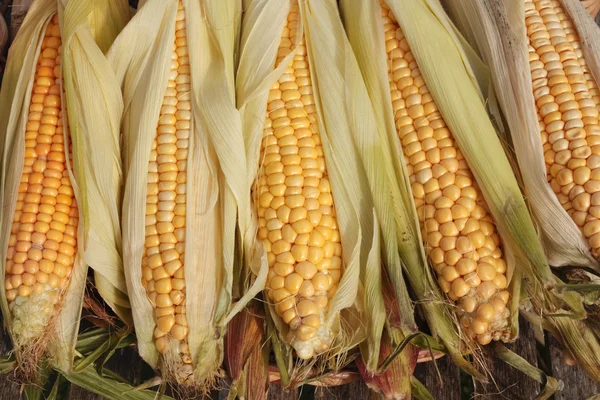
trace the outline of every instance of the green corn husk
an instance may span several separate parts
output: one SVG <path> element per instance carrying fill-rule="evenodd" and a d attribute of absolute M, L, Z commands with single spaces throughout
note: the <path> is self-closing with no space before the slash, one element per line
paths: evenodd
<path fill-rule="evenodd" d="M 558 266 L 570 264 L 591 267 L 597 275 L 597 263 L 588 251 L 588 246 L 576 225 L 561 207 L 547 181 L 530 74 L 528 52 L 524 23 L 525 19 L 523 3 L 506 0 L 501 2 L 483 2 L 446 0 L 446 4 L 461 31 L 479 53 L 490 69 L 491 85 L 490 92 L 495 94 L 509 129 L 525 193 L 542 234 L 550 264 Z M 577 293 L 576 284 L 565 285 L 554 276 L 552 286 L 544 287 L 529 274 L 523 284 L 529 299 L 523 306 L 522 312 L 533 323 L 550 331 L 568 350 L 592 377 L 600 380 L 600 364 L 598 360 L 600 345 L 598 333 L 594 328 L 596 321 L 593 313 L 586 314 L 583 303 L 587 300 Z M 562 0 L 563 4 L 575 21 L 575 25 L 587 46 L 583 49 L 595 77 L 598 72 L 598 53 L 590 50 L 598 46 L 598 28 L 576 1 Z M 582 287 L 582 296 L 587 293 Z"/>
<path fill-rule="evenodd" d="M 134 310 L 133 315 L 140 354 L 152 367 L 161 369 L 167 378 L 204 389 L 210 388 L 221 375 L 220 367 L 224 354 L 223 338 L 227 324 L 261 288 L 260 279 L 234 304 L 233 299 L 236 229 L 238 214 L 239 187 L 244 177 L 236 167 L 237 158 L 244 159 L 228 141 L 229 136 L 241 137 L 240 117 L 235 107 L 233 79 L 234 75 L 234 56 L 239 28 L 240 3 L 235 0 L 205 3 L 192 0 L 183 0 L 190 63 L 192 120 L 187 175 L 186 249 L 184 271 L 186 286 L 186 313 L 189 330 L 187 341 L 190 351 L 191 365 L 184 362 L 176 340 L 170 340 L 168 350 L 161 356 L 154 343 L 153 332 L 156 326 L 151 303 L 142 284 L 142 254 L 144 246 L 145 203 L 150 149 L 155 136 L 171 63 L 171 53 L 175 37 L 175 26 L 178 0 L 147 0 L 111 47 L 108 55 L 122 88 L 125 105 L 123 129 L 124 143 L 124 167 L 127 178 L 125 190 L 123 220 L 125 273 L 129 294 Z"/>
<path fill-rule="evenodd" d="M 64 92 L 62 102 L 69 121 L 65 126 L 65 136 L 69 135 L 73 149 L 73 169 L 69 171 L 79 209 L 78 245 L 71 281 L 53 315 L 43 314 L 44 300 L 40 298 L 22 303 L 27 317 L 15 317 L 8 305 L 5 290 L 0 291 L 0 302 L 6 326 L 15 346 L 18 361 L 26 372 L 35 372 L 37 359 L 48 347 L 51 361 L 63 370 L 70 371 L 79 324 L 88 265 L 95 270 L 98 289 L 107 302 L 124 321 L 129 321 L 129 304 L 126 297 L 121 256 L 120 209 L 120 189 L 122 182 L 119 142 L 119 128 L 123 105 L 119 89 L 108 63 L 96 42 L 110 43 L 127 19 L 127 15 L 104 16 L 110 22 L 106 31 L 98 31 L 94 38 L 88 16 L 92 13 L 108 12 L 109 9 L 97 10 L 95 2 L 90 0 L 38 0 L 32 6 L 9 52 L 8 61 L 0 94 L 0 131 L 4 134 L 0 143 L 1 165 L 0 199 L 1 203 L 0 226 L 12 226 L 17 197 L 17 189 L 23 169 L 25 126 L 38 55 L 46 27 L 53 15 L 58 14 L 62 40 L 62 75 Z M 4 229 L 0 235 L 0 262 L 3 281 L 6 274 L 6 260 L 10 229 Z M 116 6 L 125 0 L 110 0 L 109 4 Z"/>

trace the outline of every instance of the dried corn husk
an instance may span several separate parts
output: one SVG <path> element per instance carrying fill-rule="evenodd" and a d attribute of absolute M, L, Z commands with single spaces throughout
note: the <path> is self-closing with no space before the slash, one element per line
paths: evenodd
<path fill-rule="evenodd" d="M 563 210 L 547 182 L 535 104 L 532 94 L 523 2 L 507 0 L 500 2 L 487 1 L 482 2 L 446 0 L 446 4 L 459 28 L 478 51 L 490 69 L 493 89 L 508 126 L 527 198 L 542 234 L 550 262 L 554 265 L 581 265 L 591 267 L 598 271 L 598 265 L 587 250 L 588 246 L 576 225 Z M 523 281 L 530 300 L 524 304 L 523 310 L 526 317 L 553 333 L 594 378 L 600 379 L 600 365 L 597 358 L 600 353 L 600 342 L 589 320 L 578 321 L 573 319 L 586 316 L 583 306 L 583 298 L 574 292 L 558 293 L 554 290 L 542 290 L 542 286 L 530 279 Z M 597 27 L 576 0 L 562 0 L 563 5 L 575 21 L 575 25 L 585 44 L 584 53 L 594 76 L 599 76 L 597 51 L 592 50 L 598 46 Z M 561 284 L 559 279 L 553 278 L 555 284 Z M 564 314 L 558 317 L 555 313 Z"/>
<path fill-rule="evenodd" d="M 581 3 L 592 17 L 596 19 L 596 17 L 600 11 L 600 1 L 596 0 L 581 0 Z"/>
<path fill-rule="evenodd" d="M 343 250 L 345 269 L 337 291 L 331 301 L 326 320 L 331 332 L 338 332 L 336 341 L 327 357 L 342 354 L 366 337 L 365 359 L 371 367 L 377 365 L 381 332 L 385 317 L 381 295 L 380 240 L 387 241 L 389 232 L 380 233 L 378 217 L 374 213 L 368 172 L 363 164 L 359 147 L 366 145 L 359 140 L 368 141 L 370 117 L 363 121 L 356 111 L 359 105 L 369 104 L 363 88 L 362 96 L 355 105 L 349 100 L 353 94 L 360 93 L 360 75 L 340 21 L 335 1 L 327 0 L 300 1 L 300 17 L 298 27 L 298 39 L 304 33 L 309 60 L 322 140 L 335 203 Z M 260 165 L 259 155 L 269 90 L 281 75 L 296 53 L 296 48 L 279 65 L 275 65 L 276 55 L 284 24 L 291 7 L 291 1 L 246 0 L 244 4 L 245 15 L 243 21 L 239 68 L 237 78 L 238 109 L 242 112 L 247 163 L 239 167 L 248 171 L 245 191 L 248 197 Z M 247 266 L 256 271 L 267 268 L 264 247 L 256 240 L 257 224 L 256 212 L 248 198 L 247 209 L 241 213 L 250 217 L 242 231 Z M 281 337 L 286 338 L 288 326 L 271 311 Z M 384 260 L 398 258 L 392 245 L 383 256 Z M 412 313 L 408 307 L 406 318 L 412 321 Z M 359 326 L 357 317 L 364 322 Z"/>
<path fill-rule="evenodd" d="M 411 398 L 411 380 L 419 355 L 419 350 L 409 342 L 390 362 L 388 358 L 392 356 L 397 347 L 406 339 L 401 329 L 402 321 L 399 309 L 394 297 L 391 282 L 387 281 L 384 285 L 384 295 L 385 305 L 388 312 L 386 328 L 383 334 L 380 349 L 380 367 L 375 371 L 368 371 L 361 358 L 357 359 L 356 363 L 364 381 L 374 391 L 382 394 L 387 399 L 406 399 Z"/>
<path fill-rule="evenodd" d="M 171 346 L 163 356 L 158 352 L 153 339 L 155 324 L 152 305 L 142 284 L 141 262 L 144 245 L 145 205 L 150 148 L 155 135 L 170 68 L 178 0 L 149 0 L 140 9 L 109 51 L 109 58 L 122 86 L 125 105 L 123 129 L 126 182 L 123 213 L 125 275 L 132 305 L 140 354 L 153 368 L 161 368 L 168 378 L 201 386 L 213 383 L 218 374 L 223 355 L 223 337 L 227 323 L 260 289 L 260 285 L 232 305 L 237 208 L 234 187 L 246 178 L 239 171 L 228 167 L 227 158 L 244 157 L 244 152 L 234 154 L 227 146 L 227 135 L 241 136 L 241 124 L 234 100 L 233 77 L 233 58 L 241 6 L 234 0 L 207 3 L 190 0 L 183 1 L 187 23 L 187 38 L 191 69 L 192 99 L 192 128 L 188 159 L 187 194 L 186 244 L 185 267 L 187 321 L 189 326 L 188 342 L 192 359 L 193 373 L 184 368 L 177 346 Z"/>
<path fill-rule="evenodd" d="M 253 301 L 241 312 L 232 319 L 228 327 L 226 363 L 229 377 L 232 381 L 229 392 L 229 398 L 266 400 L 269 387 L 269 360 L 270 346 L 265 334 L 265 327 L 264 314 L 262 308 L 257 301 Z"/>
<path fill-rule="evenodd" d="M 418 350 L 409 343 L 404 351 L 399 354 L 390 364 L 388 368 L 382 373 L 368 373 L 361 359 L 357 359 L 357 365 L 360 373 L 367 386 L 376 392 L 382 394 L 385 399 L 407 399 L 411 398 L 411 377 L 417 361 Z M 381 352 L 380 357 L 382 360 L 389 356 L 394 350 L 394 344 L 386 333 L 384 333 L 381 345 Z"/>
<path fill-rule="evenodd" d="M 87 17 L 94 9 L 94 1 L 50 0 L 38 0 L 31 8 L 10 50 L 0 97 L 0 130 L 7 133 L 0 144 L 1 166 L 0 200 L 2 204 L 0 224 L 5 227 L 13 223 L 18 187 L 23 168 L 25 127 L 38 54 L 47 24 L 54 14 L 58 13 L 62 36 L 62 74 L 64 91 L 63 98 L 68 116 L 68 132 L 72 142 L 74 164 L 70 174 L 79 209 L 78 247 L 71 282 L 54 317 L 49 320 L 35 319 L 36 313 L 31 315 L 35 328 L 22 332 L 15 325 L 9 310 L 4 289 L 0 293 L 0 303 L 5 321 L 19 357 L 23 351 L 39 355 L 49 344 L 54 364 L 64 370 L 69 370 L 73 358 L 88 265 L 96 271 L 98 289 L 108 303 L 124 320 L 128 321 L 128 306 L 120 253 L 121 237 L 119 220 L 121 176 L 119 141 L 119 128 L 122 110 L 122 103 L 119 88 L 107 62 L 94 40 Z M 0 264 L 3 281 L 6 273 L 6 258 L 10 229 L 4 229 L 0 235 Z M 123 25 L 114 24 L 111 29 L 97 37 L 107 43 L 114 39 L 114 35 Z M 19 361 L 35 366 L 36 359 L 19 359 Z M 125 22 L 124 18 L 115 15 L 106 20 Z M 115 4 L 122 0 L 110 1 Z"/>

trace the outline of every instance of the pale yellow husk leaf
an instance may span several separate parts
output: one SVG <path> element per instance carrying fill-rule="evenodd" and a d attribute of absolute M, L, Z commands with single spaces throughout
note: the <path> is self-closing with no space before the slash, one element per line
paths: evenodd
<path fill-rule="evenodd" d="M 193 0 L 184 0 L 192 87 L 192 132 L 188 157 L 185 279 L 186 283 L 186 311 L 189 327 L 188 339 L 197 383 L 210 382 L 216 375 L 223 356 L 223 337 L 227 323 L 263 286 L 255 285 L 238 303 L 232 304 L 232 292 L 238 203 L 235 195 L 244 183 L 243 173 L 228 164 L 238 156 L 226 147 L 226 134 L 241 137 L 241 120 L 235 107 L 233 83 L 233 59 L 240 8 L 236 0 L 206 3 Z M 153 308 L 142 285 L 141 262 L 144 249 L 144 225 L 146 189 L 150 151 L 156 132 L 161 106 L 168 80 L 172 48 L 175 38 L 175 23 L 178 1 L 148 0 L 117 39 L 107 55 L 122 87 L 125 109 L 123 123 L 123 153 L 126 178 L 123 214 L 123 234 L 125 269 L 128 291 L 134 310 L 133 315 L 140 354 L 153 367 L 168 368 L 181 362 L 178 350 L 169 352 L 161 359 L 153 340 L 154 321 Z"/>
<path fill-rule="evenodd" d="M 93 267 L 101 283 L 100 292 L 107 302 L 126 322 L 129 318 L 120 251 L 121 237 L 119 225 L 120 189 L 122 182 L 119 143 L 119 129 L 122 107 L 120 92 L 108 63 L 92 36 L 88 16 L 94 9 L 94 1 L 38 0 L 32 6 L 10 51 L 4 82 L 0 95 L 0 131 L 4 133 L 0 148 L 2 156 L 0 191 L 2 206 L 0 226 L 11 226 L 16 204 L 17 189 L 23 169 L 25 129 L 36 63 L 45 29 L 52 16 L 58 12 L 63 44 L 63 103 L 66 107 L 69 125 L 64 135 L 70 135 L 73 144 L 74 168 L 69 170 L 79 207 L 78 248 L 70 284 L 64 295 L 61 307 L 50 320 L 34 320 L 33 325 L 41 325 L 40 332 L 27 332 L 28 343 L 21 343 L 9 310 L 4 290 L 0 291 L 0 303 L 7 328 L 18 348 L 33 345 L 37 342 L 49 344 L 54 364 L 69 371 L 73 358 L 87 274 L 87 264 Z M 0 231 L 0 262 L 3 280 L 6 273 L 6 258 L 10 228 Z M 96 36 L 107 43 L 115 39 L 109 33 Z M 25 307 L 37 307 L 32 302 Z M 120 0 L 111 0 L 115 5 Z"/>
<path fill-rule="evenodd" d="M 339 333 L 330 355 L 341 354 L 364 339 L 368 339 L 368 352 L 374 366 L 377 362 L 379 342 L 385 316 L 380 289 L 381 269 L 379 235 L 374 234 L 379 228 L 365 168 L 358 147 L 369 131 L 360 125 L 360 117 L 355 114 L 357 105 L 349 102 L 349 96 L 356 92 L 360 74 L 340 21 L 335 0 L 310 0 L 301 2 L 296 44 L 304 33 L 310 68 L 320 132 L 340 230 L 345 268 L 337 291 L 330 303 L 326 318 L 327 328 Z M 240 52 L 240 64 L 237 77 L 238 107 L 242 114 L 248 173 L 247 192 L 248 197 L 260 166 L 260 149 L 269 90 L 292 60 L 296 52 L 296 47 L 280 64 L 275 65 L 277 52 L 285 22 L 291 7 L 291 1 L 246 0 L 244 4 L 244 14 Z M 251 269 L 266 268 L 265 247 L 256 239 L 257 217 L 252 203 L 248 202 L 247 214 L 253 217 L 243 235 L 247 263 Z M 364 326 L 357 326 L 356 320 L 348 321 L 340 320 L 340 311 L 353 307 L 360 313 Z M 282 337 L 287 337 L 287 326 L 272 312 L 273 317 Z M 363 101 L 370 108 L 368 99 L 365 95 L 357 104 Z"/>

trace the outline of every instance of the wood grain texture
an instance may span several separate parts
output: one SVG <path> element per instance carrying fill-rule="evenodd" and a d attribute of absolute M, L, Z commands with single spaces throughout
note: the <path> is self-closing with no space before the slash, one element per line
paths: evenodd
<path fill-rule="evenodd" d="M 443 357 L 434 362 L 422 363 L 418 364 L 415 370 L 415 375 L 419 380 L 429 391 L 435 400 L 457 400 L 461 399 L 460 378 L 459 368 L 453 364 L 449 357 Z M 438 375 L 438 369 L 441 376 L 441 379 Z"/>
<path fill-rule="evenodd" d="M 551 360 L 552 375 L 557 379 L 561 379 L 564 385 L 563 390 L 558 392 L 555 396 L 555 400 L 572 400 L 587 399 L 593 396 L 600 394 L 600 385 L 587 376 L 583 369 L 579 366 L 569 366 L 564 363 L 561 348 L 557 341 L 551 338 L 548 341 L 548 347 L 550 352 Z"/>
<path fill-rule="evenodd" d="M 269 400 L 296 400 L 301 396 L 298 388 L 288 390 L 284 390 L 280 384 L 272 384 L 269 389 L 269 397 L 268 395 Z"/>
<path fill-rule="evenodd" d="M 360 381 L 349 384 L 332 387 L 320 387 L 316 388 L 314 398 L 316 400 L 336 400 L 361 399 L 368 400 L 372 398 L 376 398 L 364 382 Z"/>
<path fill-rule="evenodd" d="M 493 354 L 488 353 L 484 360 L 486 368 L 494 380 L 488 384 L 475 383 L 475 392 L 477 396 L 483 395 L 486 400 L 506 399 L 515 400 L 520 399 L 527 400 L 532 398 L 539 392 L 540 386 L 537 382 L 502 361 L 495 358 Z M 520 317 L 520 338 L 514 343 L 507 345 L 509 349 L 523 357 L 531 364 L 537 367 L 537 353 L 533 327 L 526 321 Z"/>
<path fill-rule="evenodd" d="M 17 382 L 16 377 L 12 373 L 10 374 L 0 375 L 0 399 L 15 399 L 19 398 L 20 386 Z M 12 350 L 12 346 L 8 337 L 8 335 L 3 329 L 0 333 L 1 342 L 0 343 L 0 355 L 4 355 Z M 3 325 L 1 314 L 0 312 L 0 325 Z"/>

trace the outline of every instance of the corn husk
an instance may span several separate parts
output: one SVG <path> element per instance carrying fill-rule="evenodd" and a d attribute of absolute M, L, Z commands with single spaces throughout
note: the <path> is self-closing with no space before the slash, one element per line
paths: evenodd
<path fill-rule="evenodd" d="M 484 1 L 485 2 L 447 0 L 446 3 L 458 26 L 489 66 L 491 74 L 491 82 L 509 129 L 526 195 L 541 232 L 550 262 L 554 265 L 581 265 L 593 268 L 597 272 L 598 265 L 588 252 L 586 243 L 578 228 L 562 208 L 546 181 L 546 174 L 529 69 L 529 63 L 524 21 L 524 9 L 522 4 L 508 0 L 500 2 Z M 528 275 L 523 286 L 528 295 L 528 301 L 524 303 L 522 311 L 529 320 L 553 333 L 593 378 L 600 379 L 600 364 L 598 358 L 600 342 L 590 319 L 578 320 L 588 316 L 583 308 L 584 300 L 576 291 L 559 291 L 547 286 L 546 291 Z M 584 53 L 595 76 L 599 76 L 597 47 L 597 28 L 578 2 L 567 0 L 561 2 L 574 20 L 576 27 L 584 42 Z M 557 277 L 553 279 L 557 289 L 564 286 Z"/>
<path fill-rule="evenodd" d="M 363 349 L 370 365 L 377 365 L 380 337 L 385 317 L 381 294 L 380 241 L 388 239 L 382 236 L 370 193 L 370 183 L 358 149 L 357 134 L 366 140 L 369 132 L 361 123 L 354 104 L 348 101 L 360 85 L 360 75 L 340 21 L 335 1 L 328 0 L 301 1 L 297 40 L 304 34 L 309 61 L 319 125 L 337 216 L 343 250 L 344 271 L 336 293 L 332 299 L 326 317 L 326 326 L 337 336 L 330 352 L 324 357 L 333 360 L 335 355 L 342 355 L 366 337 Z M 242 113 L 247 164 L 242 167 L 248 171 L 246 194 L 250 195 L 260 164 L 259 156 L 269 89 L 281 75 L 296 53 L 296 48 L 279 64 L 275 65 L 277 50 L 285 22 L 291 6 L 291 1 L 246 0 L 244 4 L 244 14 L 237 81 L 238 107 Z M 257 271 L 267 269 L 265 249 L 257 239 L 257 216 L 252 204 L 249 200 L 244 215 L 251 217 L 242 233 L 247 268 Z M 275 313 L 270 313 L 282 339 L 287 340 L 288 327 Z M 339 367 L 343 361 L 338 361 L 334 367 Z M 382 256 L 386 262 L 388 255 Z"/>
<path fill-rule="evenodd" d="M 362 378 L 370 389 L 378 393 L 382 394 L 385 399 L 402 400 L 411 398 L 411 378 L 417 359 L 418 350 L 408 343 L 404 351 L 394 358 L 386 370 L 380 373 L 369 373 L 362 362 L 362 358 L 357 360 L 357 365 Z M 383 334 L 380 357 L 382 360 L 391 355 L 394 349 L 393 343 L 387 334 Z"/>
<path fill-rule="evenodd" d="M 185 260 L 186 306 L 189 329 L 188 342 L 192 359 L 193 375 L 188 377 L 175 342 L 163 356 L 158 353 L 153 340 L 154 321 L 153 308 L 142 285 L 141 259 L 144 246 L 145 203 L 150 149 L 155 135 L 170 68 L 172 47 L 175 39 L 175 18 L 179 1 L 148 0 L 140 9 L 109 51 L 109 58 L 121 84 L 125 105 L 123 132 L 124 161 L 126 177 L 123 218 L 125 273 L 129 295 L 134 309 L 133 315 L 140 354 L 152 367 L 162 369 L 168 378 L 205 387 L 210 386 L 219 375 L 219 367 L 223 358 L 223 337 L 227 323 L 261 287 L 250 292 L 233 305 L 232 298 L 237 209 L 234 188 L 240 178 L 239 170 L 232 170 L 226 163 L 228 157 L 234 157 L 226 146 L 225 136 L 231 135 L 241 136 L 241 123 L 234 102 L 233 79 L 233 61 L 240 5 L 234 0 L 207 3 L 190 0 L 183 0 L 186 15 L 192 87 L 192 131 L 188 161 L 187 184 L 186 256 Z"/>
<path fill-rule="evenodd" d="M 546 178 L 546 170 L 529 68 L 524 11 L 523 4 L 504 1 L 492 6 L 500 12 L 496 20 L 488 15 L 468 23 L 458 11 L 456 16 L 458 25 L 464 30 L 469 24 L 473 24 L 466 36 L 476 46 L 491 69 L 495 88 L 510 132 L 520 132 L 511 136 L 525 194 L 540 231 L 550 264 L 557 267 L 566 265 L 591 266 L 598 271 L 599 265 L 589 251 L 589 245 L 578 227 L 559 203 Z M 576 0 L 562 3 L 569 6 L 571 15 L 582 22 L 575 24 L 582 39 L 587 43 L 590 37 L 598 36 L 597 27 Z M 589 47 L 584 46 L 585 55 L 597 60 L 597 55 Z M 487 31 L 484 36 L 472 36 L 477 32 L 483 32 L 484 27 Z M 487 43 L 486 37 L 498 44 L 493 47 Z M 483 18 L 490 23 L 486 27 L 482 25 Z M 517 77 L 508 71 L 521 71 Z M 591 68 L 598 65 L 596 61 L 589 63 Z M 476 10 L 467 1 L 464 6 Z M 506 37 L 511 37 L 512 41 L 508 46 Z M 497 33 L 505 36 L 497 36 L 496 29 L 503 29 Z"/>
<path fill-rule="evenodd" d="M 6 227 L 12 224 L 17 198 L 17 189 L 23 169 L 25 127 L 38 54 L 47 23 L 58 12 L 62 35 L 63 51 L 62 55 L 63 99 L 67 111 L 69 124 L 65 134 L 71 136 L 74 165 L 69 171 L 79 209 L 78 247 L 70 283 L 54 316 L 49 321 L 40 316 L 43 299 L 28 301 L 22 309 L 26 315 L 16 318 L 9 309 L 4 290 L 0 291 L 0 302 L 5 322 L 21 363 L 30 364 L 35 370 L 35 360 L 50 344 L 52 361 L 63 370 L 70 370 L 77 335 L 88 265 L 93 267 L 98 278 L 98 288 L 108 303 L 124 320 L 128 320 L 128 302 L 125 293 L 120 247 L 119 209 L 120 205 L 121 170 L 119 148 L 119 129 L 122 107 L 120 92 L 109 65 L 94 40 L 87 17 L 94 9 L 93 1 L 38 0 L 31 8 L 16 39 L 10 50 L 0 97 L 0 131 L 6 133 L 0 145 L 2 157 L 0 195 L 2 206 L 0 225 Z M 7 249 L 10 230 L 5 228 L 0 234 L 0 260 L 2 279 L 5 275 Z M 115 38 L 108 33 L 100 35 L 106 43 Z M 113 33 L 123 26 L 114 25 Z"/>
<path fill-rule="evenodd" d="M 581 0 L 581 3 L 592 17 L 596 19 L 596 17 L 600 11 L 600 1 L 596 0 Z"/>
<path fill-rule="evenodd" d="M 262 307 L 254 300 L 241 312 L 232 319 L 228 327 L 226 362 L 228 374 L 232 381 L 229 390 L 229 398 L 266 400 L 269 387 L 269 356 L 270 350 L 269 341 L 266 337 L 264 315 Z"/>
<path fill-rule="evenodd" d="M 518 331 L 517 310 L 519 299 L 521 270 L 515 270 L 516 264 L 543 285 L 549 285 L 553 280 L 531 219 L 517 183 L 485 108 L 485 100 L 478 86 L 478 80 L 485 80 L 485 74 L 471 67 L 472 50 L 462 47 L 461 38 L 457 36 L 450 21 L 437 1 L 423 0 L 408 2 L 388 0 L 387 4 L 394 13 L 409 43 L 423 76 L 444 118 L 474 174 L 495 220 L 502 240 L 508 268 L 507 274 L 512 288 L 511 311 L 511 332 L 507 340 L 515 338 Z M 443 301 L 424 259 L 424 250 L 409 186 L 400 145 L 396 134 L 389 92 L 383 29 L 379 2 L 374 0 L 357 5 L 349 0 L 343 0 L 341 4 L 348 33 L 360 63 L 377 116 L 380 135 L 385 135 L 391 144 L 390 149 L 395 159 L 394 169 L 404 196 L 404 212 L 411 216 L 405 223 L 414 225 L 407 230 L 399 226 L 399 232 L 413 232 L 411 240 L 416 251 L 409 254 L 407 240 L 399 248 L 411 286 L 420 300 L 429 300 L 423 304 L 431 330 L 453 355 L 453 359 L 464 367 L 466 363 L 460 360 L 460 339 L 452 334 L 452 322 L 444 319 L 444 307 L 431 304 Z"/>
<path fill-rule="evenodd" d="M 358 358 L 356 363 L 363 380 L 374 391 L 381 394 L 387 399 L 395 399 L 399 400 L 411 398 L 411 380 L 419 355 L 419 349 L 408 342 L 399 354 L 394 354 L 397 346 L 401 346 L 405 340 L 405 336 L 401 329 L 402 323 L 401 314 L 393 294 L 394 292 L 389 279 L 384 285 L 384 299 L 386 308 L 388 312 L 385 331 L 382 336 L 380 350 L 380 364 L 376 371 L 368 371 L 362 358 Z"/>

